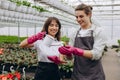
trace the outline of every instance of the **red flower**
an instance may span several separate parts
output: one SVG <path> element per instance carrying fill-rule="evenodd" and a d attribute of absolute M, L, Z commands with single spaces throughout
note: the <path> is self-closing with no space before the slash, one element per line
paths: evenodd
<path fill-rule="evenodd" d="M 1 48 L 0 49 L 0 54 L 3 54 L 3 50 L 5 49 Z"/>
<path fill-rule="evenodd" d="M 15 76 L 19 79 L 17 80 L 21 80 L 20 79 L 21 76 L 19 72 L 15 72 Z"/>
<path fill-rule="evenodd" d="M 14 80 L 16 78 L 19 80 L 20 80 L 21 76 L 19 72 L 14 72 L 16 73 L 12 73 L 4 74 L 0 75 L 0 80 L 9 80 L 7 79 L 11 80 Z"/>
<path fill-rule="evenodd" d="M 1 79 L 6 76 L 3 74 L 1 76 L 0 74 L 0 79 Z"/>
<path fill-rule="evenodd" d="M 13 79 L 14 75 L 11 73 L 10 73 L 6 75 L 8 77 L 6 78 Z"/>
<path fill-rule="evenodd" d="M 5 76 L 1 78 L 3 80 L 7 80 L 7 77 Z"/>

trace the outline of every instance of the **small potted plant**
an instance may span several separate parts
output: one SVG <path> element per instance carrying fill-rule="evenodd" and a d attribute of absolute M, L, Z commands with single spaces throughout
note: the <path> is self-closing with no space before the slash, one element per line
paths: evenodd
<path fill-rule="evenodd" d="M 61 78 L 66 79 L 70 79 L 71 77 L 71 76 L 73 69 L 73 60 L 72 56 L 68 56 L 70 57 L 66 56 L 65 59 L 67 62 L 66 64 L 62 64 L 59 66 L 60 70 Z M 68 45 L 70 38 L 69 38 L 66 36 L 62 36 L 61 38 L 61 42 L 62 40 L 64 45 Z"/>
<path fill-rule="evenodd" d="M 66 37 L 68 36 L 63 36 L 62 38 L 61 36 L 61 41 L 63 41 L 64 45 L 68 45 L 70 38 Z"/>

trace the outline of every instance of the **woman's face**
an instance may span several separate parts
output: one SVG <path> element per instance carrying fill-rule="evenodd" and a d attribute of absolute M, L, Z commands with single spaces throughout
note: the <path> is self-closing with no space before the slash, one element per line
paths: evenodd
<path fill-rule="evenodd" d="M 55 37 L 55 36 L 57 33 L 59 29 L 59 25 L 57 24 L 56 20 L 52 20 L 52 21 L 48 27 L 48 34 L 54 37 Z"/>
<path fill-rule="evenodd" d="M 82 10 L 79 10 L 75 11 L 75 14 L 77 22 L 81 25 L 82 29 L 83 28 L 89 27 L 88 26 L 90 23 L 90 15 L 86 15 L 84 11 Z"/>

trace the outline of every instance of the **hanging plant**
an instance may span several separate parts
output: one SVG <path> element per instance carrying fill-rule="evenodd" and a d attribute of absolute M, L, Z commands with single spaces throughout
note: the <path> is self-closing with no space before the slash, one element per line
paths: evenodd
<path fill-rule="evenodd" d="M 21 4 L 23 3 L 19 0 L 9 0 L 12 2 L 16 3 L 17 6 L 23 5 Z"/>
<path fill-rule="evenodd" d="M 40 6 L 36 6 L 36 5 L 31 6 L 31 3 L 27 1 L 15 0 L 8 0 L 15 3 L 16 3 L 17 6 L 21 6 L 21 5 L 34 8 L 38 11 L 41 12 L 49 12 L 49 11 Z"/>
<path fill-rule="evenodd" d="M 45 10 L 43 7 L 34 5 L 34 6 L 31 7 L 34 8 L 38 11 L 41 12 L 48 12 L 48 10 Z"/>
<path fill-rule="evenodd" d="M 12 2 L 16 3 L 17 6 L 21 6 L 21 5 L 30 7 L 31 5 L 31 3 L 26 1 L 14 0 L 9 0 Z"/>
<path fill-rule="evenodd" d="M 13 0 L 14 4 L 15 2 L 17 6 L 21 6 L 22 4 L 22 2 L 18 0 Z"/>
<path fill-rule="evenodd" d="M 19 0 L 8 0 L 12 2 L 17 2 Z"/>
<path fill-rule="evenodd" d="M 23 0 L 22 5 L 30 7 L 31 5 L 31 3 L 26 1 L 24 1 Z"/>

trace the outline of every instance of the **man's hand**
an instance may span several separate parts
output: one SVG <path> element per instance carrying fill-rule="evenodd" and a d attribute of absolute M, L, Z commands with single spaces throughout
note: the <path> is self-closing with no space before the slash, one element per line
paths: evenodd
<path fill-rule="evenodd" d="M 63 46 L 59 48 L 59 51 L 61 54 L 69 56 L 73 54 L 74 55 L 83 56 L 84 52 L 84 50 L 82 50 L 82 49 L 70 46 Z"/>

